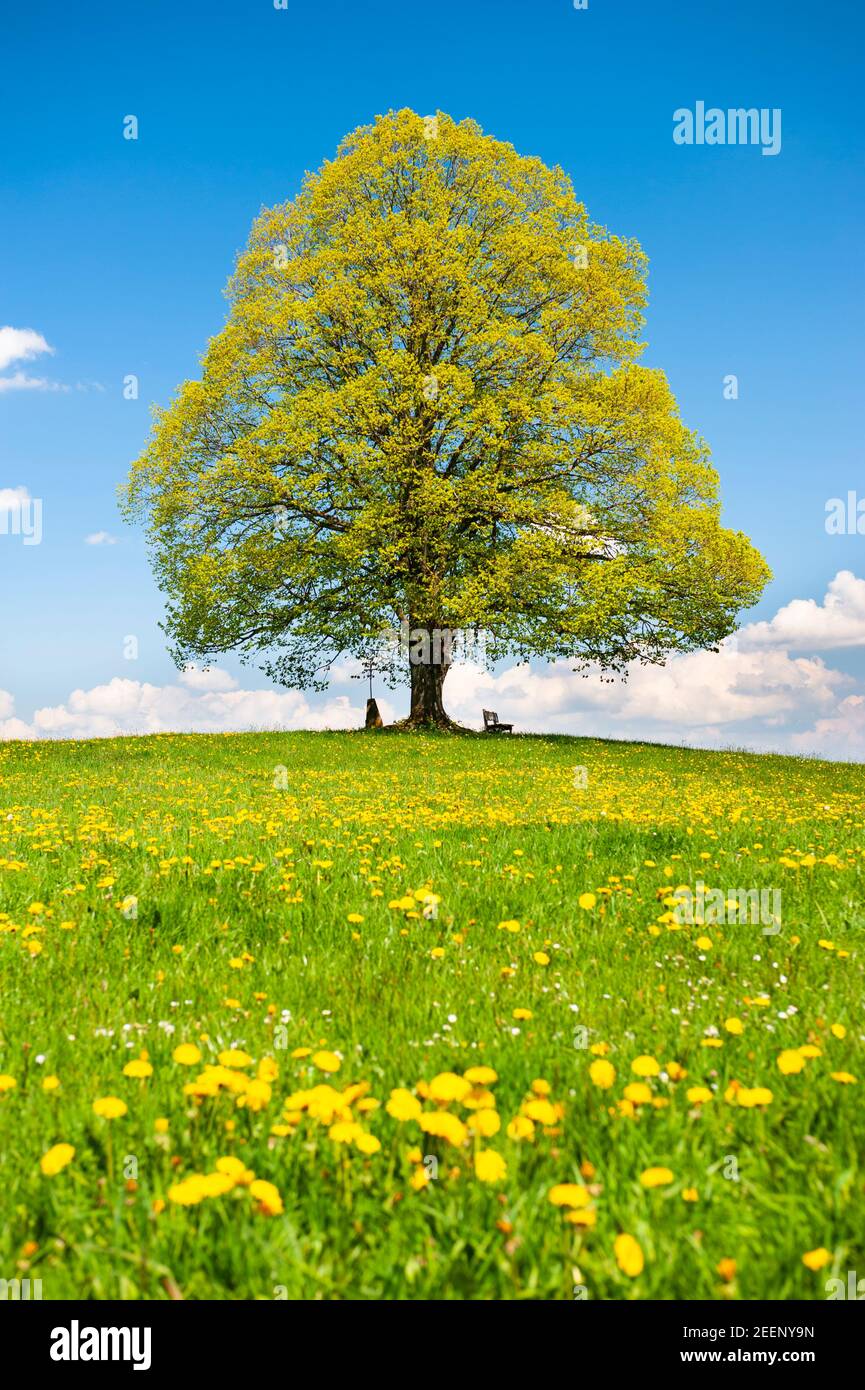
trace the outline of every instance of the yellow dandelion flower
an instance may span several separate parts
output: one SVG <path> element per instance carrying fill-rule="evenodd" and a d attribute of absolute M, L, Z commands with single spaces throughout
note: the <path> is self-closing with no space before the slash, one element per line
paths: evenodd
<path fill-rule="evenodd" d="M 803 1264 L 809 1269 L 813 1271 L 818 1271 L 831 1262 L 832 1257 L 830 1252 L 825 1247 L 819 1247 L 803 1254 L 802 1259 Z"/>
<path fill-rule="evenodd" d="M 259 1179 L 251 1183 L 249 1187 L 250 1194 L 257 1202 L 261 1211 L 268 1215 L 280 1215 L 284 1209 L 282 1200 L 279 1192 L 275 1185 L 267 1181 Z"/>
<path fill-rule="evenodd" d="M 616 1238 L 614 1245 L 614 1254 L 619 1267 L 628 1277 L 635 1278 L 644 1270 L 644 1257 L 643 1252 L 637 1240 L 628 1233 L 621 1233 Z"/>
<path fill-rule="evenodd" d="M 403 1088 L 397 1088 L 392 1091 L 385 1108 L 390 1116 L 401 1123 L 418 1120 L 422 1112 L 422 1107 L 419 1100 L 409 1091 Z"/>
<path fill-rule="evenodd" d="M 616 1077 L 615 1067 L 608 1061 L 603 1059 L 597 1059 L 590 1064 L 589 1075 L 593 1084 L 602 1089 L 608 1089 L 614 1084 Z"/>
<path fill-rule="evenodd" d="M 798 1050 L 786 1049 L 779 1054 L 776 1060 L 778 1068 L 783 1074 L 794 1074 L 803 1070 L 805 1066 L 805 1059 Z"/>
<path fill-rule="evenodd" d="M 653 1098 L 652 1093 L 648 1085 L 643 1082 L 629 1083 L 624 1089 L 624 1099 L 634 1105 L 642 1105 L 651 1104 Z"/>
<path fill-rule="evenodd" d="M 584 1186 L 574 1183 L 562 1183 L 555 1186 L 548 1191 L 548 1199 L 553 1205 L 561 1207 L 579 1208 L 587 1206 L 590 1201 L 590 1194 Z"/>
<path fill-rule="evenodd" d="M 505 1161 L 497 1151 L 488 1150 L 478 1150 L 474 1158 L 474 1168 L 476 1177 L 482 1182 L 489 1183 L 496 1183 L 505 1179 L 507 1168 Z"/>
<path fill-rule="evenodd" d="M 498 1133 L 501 1127 L 501 1121 L 497 1112 L 493 1109 L 481 1109 L 471 1116 L 468 1126 L 472 1133 L 488 1138 Z"/>
<path fill-rule="evenodd" d="M 108 1096 L 94 1100 L 92 1107 L 94 1113 L 102 1118 L 113 1119 L 122 1117 L 128 1113 L 128 1107 L 123 1100 L 112 1096 Z"/>
<path fill-rule="evenodd" d="M 488 1066 L 482 1065 L 478 1065 L 469 1068 L 463 1074 L 465 1080 L 469 1082 L 473 1086 L 479 1086 L 484 1087 L 495 1084 L 498 1080 L 498 1075 L 494 1069 Z"/>
<path fill-rule="evenodd" d="M 462 1101 L 472 1089 L 470 1082 L 452 1072 L 444 1072 L 435 1076 L 429 1084 L 428 1097 L 438 1103 L 445 1104 Z"/>
<path fill-rule="evenodd" d="M 328 1136 L 333 1142 L 341 1144 L 351 1144 L 364 1133 L 361 1126 L 356 1121 L 338 1121 L 329 1128 Z"/>
<path fill-rule="evenodd" d="M 202 1177 L 198 1175 L 193 1175 L 169 1187 L 168 1192 L 168 1200 L 175 1204 L 185 1206 L 198 1204 L 205 1198 L 206 1192 Z"/>
<path fill-rule="evenodd" d="M 268 1105 L 272 1097 L 272 1089 L 269 1083 L 259 1079 L 255 1079 L 248 1082 L 244 1090 L 237 1098 L 237 1105 L 249 1109 L 254 1112 L 258 1112 Z"/>
<path fill-rule="evenodd" d="M 218 1054 L 218 1060 L 220 1065 L 225 1068 L 241 1070 L 250 1066 L 255 1059 L 246 1052 L 239 1049 L 226 1049 Z"/>
<path fill-rule="evenodd" d="M 218 1171 L 201 1176 L 200 1187 L 205 1198 L 212 1198 L 222 1196 L 231 1191 L 235 1184 L 232 1178 L 227 1174 Z"/>
<path fill-rule="evenodd" d="M 523 1115 L 541 1125 L 547 1127 L 553 1126 L 559 1117 L 553 1105 L 547 1099 L 539 1098 L 526 1101 L 522 1107 Z"/>
<path fill-rule="evenodd" d="M 705 1104 L 709 1102 L 713 1099 L 713 1094 L 711 1090 L 704 1086 L 692 1086 L 686 1090 L 686 1097 L 689 1103 L 697 1105 Z"/>
<path fill-rule="evenodd" d="M 135 1079 L 144 1079 L 153 1075 L 153 1068 L 150 1063 L 141 1059 L 137 1059 L 131 1061 L 124 1066 L 122 1075 Z"/>
<path fill-rule="evenodd" d="M 465 1143 L 468 1137 L 468 1129 L 457 1117 L 446 1111 L 440 1111 L 431 1114 L 423 1113 L 420 1117 L 419 1122 L 421 1129 L 425 1132 L 444 1139 L 455 1147 L 460 1147 Z"/>
<path fill-rule="evenodd" d="M 742 1087 L 735 1093 L 738 1104 L 746 1108 L 751 1108 L 770 1104 L 773 1099 L 773 1093 L 767 1087 L 760 1087 L 750 1088 Z"/>
<path fill-rule="evenodd" d="M 311 1060 L 312 1064 L 318 1069 L 326 1073 L 334 1073 L 340 1069 L 341 1065 L 341 1060 L 336 1054 L 330 1051 L 318 1051 L 312 1055 Z"/>
<path fill-rule="evenodd" d="M 631 1064 L 631 1069 L 634 1074 L 643 1077 L 650 1077 L 659 1075 L 660 1071 L 660 1066 L 656 1059 L 650 1055 L 641 1055 L 634 1059 Z"/>
<path fill-rule="evenodd" d="M 641 1185 L 646 1189 L 670 1185 L 674 1180 L 674 1174 L 669 1168 L 661 1166 L 647 1168 L 641 1174 L 639 1180 Z"/>
<path fill-rule="evenodd" d="M 518 1142 L 524 1140 L 532 1138 L 535 1132 L 535 1126 L 532 1120 L 526 1116 L 518 1115 L 511 1120 L 507 1127 L 506 1133 L 510 1139 Z"/>
<path fill-rule="evenodd" d="M 231 1179 L 233 1183 L 238 1184 L 244 1183 L 247 1179 L 251 1182 L 252 1178 L 242 1161 L 237 1156 L 229 1155 L 218 1159 L 215 1166 L 217 1171 Z"/>
<path fill-rule="evenodd" d="M 40 1167 L 43 1174 L 47 1176 L 55 1176 L 72 1161 L 76 1151 L 73 1145 L 61 1142 L 51 1147 L 40 1159 Z"/>
<path fill-rule="evenodd" d="M 381 1151 L 381 1143 L 374 1135 L 364 1132 L 357 1137 L 355 1141 L 355 1146 L 362 1154 L 371 1155 Z"/>

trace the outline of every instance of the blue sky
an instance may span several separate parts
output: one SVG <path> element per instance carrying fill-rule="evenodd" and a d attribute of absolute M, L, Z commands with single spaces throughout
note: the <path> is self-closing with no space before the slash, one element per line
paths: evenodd
<path fill-rule="evenodd" d="M 164 687 L 178 681 L 157 628 L 163 602 L 151 579 L 142 538 L 117 516 L 116 489 L 146 439 L 151 402 L 165 403 L 224 319 L 223 287 L 259 207 L 293 196 L 304 172 L 331 156 L 344 133 L 393 107 L 474 117 L 491 133 L 566 169 L 594 219 L 641 242 L 651 264 L 645 362 L 666 370 L 687 423 L 705 435 L 721 477 L 726 523 L 747 531 L 769 560 L 776 578 L 747 621 L 767 621 L 796 599 L 822 601 L 838 570 L 865 576 L 864 538 L 825 534 L 825 500 L 864 486 L 861 443 L 863 150 L 860 59 L 865 23 L 857 6 L 796 0 L 681 5 L 673 0 L 592 0 L 579 12 L 570 0 L 292 1 L 281 11 L 270 0 L 74 5 L 49 3 L 6 10 L 0 112 L 4 137 L 0 173 L 0 324 L 39 334 L 54 351 L 0 365 L 0 490 L 21 488 L 44 502 L 41 545 L 0 533 L 0 584 L 5 610 L 0 656 L 0 715 L 30 722 L 35 711 L 119 679 Z M 709 106 L 782 109 L 782 149 L 772 158 L 752 146 L 678 146 L 672 140 L 673 112 L 702 100 Z M 779 711 L 787 747 L 856 693 L 865 669 L 855 616 L 835 648 L 807 642 L 822 621 L 812 613 L 803 630 L 786 627 L 793 662 L 799 651 L 855 682 L 837 681 L 825 700 Z M 759 743 L 772 719 L 745 717 L 708 721 L 703 741 Z M 560 703 L 548 727 L 592 731 L 601 709 Z M 663 735 L 662 723 L 636 713 L 608 730 Z M 843 580 L 833 602 L 856 614 L 865 594 Z M 529 696 L 506 680 L 495 687 L 504 708 Z M 228 661 L 225 668 L 248 690 L 268 683 Z M 137 662 L 123 660 L 122 639 L 133 633 L 140 643 Z M 45 384 L 24 389 L 1 386 L 17 372 Z M 139 400 L 123 400 L 123 378 L 139 377 Z M 739 400 L 723 399 L 723 377 L 738 376 Z M 139 120 L 139 140 L 123 140 L 123 118 Z M 86 544 L 86 537 L 105 531 L 116 544 Z M 776 656 L 784 643 L 774 628 L 767 645 Z"/>

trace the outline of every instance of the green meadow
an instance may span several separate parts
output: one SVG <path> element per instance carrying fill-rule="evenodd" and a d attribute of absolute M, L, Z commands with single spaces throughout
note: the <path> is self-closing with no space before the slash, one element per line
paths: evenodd
<path fill-rule="evenodd" d="M 157 736 L 0 746 L 0 1278 L 40 1279 L 43 1299 L 823 1299 L 830 1279 L 865 1269 L 862 959 L 865 772 L 855 765 L 560 737 L 481 737 L 384 732 Z M 724 894 L 723 920 L 681 921 L 676 890 Z M 779 893 L 779 922 L 737 921 L 733 893 Z"/>

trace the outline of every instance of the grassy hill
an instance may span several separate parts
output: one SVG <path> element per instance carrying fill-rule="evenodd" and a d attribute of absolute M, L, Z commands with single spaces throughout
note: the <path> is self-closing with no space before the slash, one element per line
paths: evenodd
<path fill-rule="evenodd" d="M 0 1276 L 42 1278 L 43 1297 L 825 1298 L 826 1279 L 865 1266 L 862 956 L 865 771 L 855 766 L 565 738 L 469 738 L 385 733 L 185 736 L 0 746 Z M 703 884 L 730 902 L 762 888 L 781 921 L 683 921 L 673 891 Z"/>

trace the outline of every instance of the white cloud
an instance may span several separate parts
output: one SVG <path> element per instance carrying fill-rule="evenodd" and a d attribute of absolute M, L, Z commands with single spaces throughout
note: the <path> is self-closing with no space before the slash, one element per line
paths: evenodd
<path fill-rule="evenodd" d="M 300 691 L 240 690 L 229 674 L 212 667 L 209 671 L 187 669 L 181 676 L 182 685 L 159 686 L 119 677 L 89 690 L 75 689 L 63 704 L 36 710 L 29 724 L 12 717 L 14 709 L 9 695 L 0 706 L 0 739 L 23 738 L 84 738 L 171 732 L 217 732 L 266 730 L 345 729 L 362 727 L 365 710 L 342 695 L 332 695 L 323 705 L 312 707 Z M 387 702 L 379 701 L 386 721 L 397 717 Z"/>
<path fill-rule="evenodd" d="M 30 739 L 34 737 L 33 730 L 23 721 L 14 717 L 14 701 L 12 695 L 4 690 L 0 690 L 0 742 L 16 739 Z"/>
<path fill-rule="evenodd" d="M 739 648 L 752 647 L 782 646 L 789 650 L 833 650 L 865 645 L 865 580 L 858 578 L 849 570 L 841 570 L 830 582 L 821 605 L 812 599 L 795 599 L 780 609 L 770 621 L 749 624 L 738 633 Z"/>
<path fill-rule="evenodd" d="M 15 740 L 32 740 L 35 736 L 32 727 L 21 720 L 13 717 L 7 720 L 0 721 L 0 742 Z"/>
<path fill-rule="evenodd" d="M 54 350 L 41 334 L 32 329 L 18 329 L 7 325 L 0 328 L 0 372 L 4 372 L 14 363 L 30 361 L 39 355 L 53 355 Z M 26 371 L 17 369 L 9 376 L 0 376 L 0 393 L 21 390 L 56 391 L 68 391 L 68 387 L 41 377 L 30 376 Z"/>
<path fill-rule="evenodd" d="M 2 326 L 0 330 L 0 371 L 4 371 L 12 362 L 27 361 L 41 354 L 53 354 L 54 350 L 41 334 L 31 329 L 17 329 L 10 326 Z"/>
<path fill-rule="evenodd" d="M 117 544 L 117 538 L 106 531 L 102 530 L 90 534 L 85 537 L 85 544 L 92 546 L 96 546 L 107 545 L 111 546 Z"/>
<path fill-rule="evenodd" d="M 19 390 L 30 390 L 50 392 L 68 392 L 69 386 L 39 377 L 32 377 L 21 371 L 19 371 L 8 377 L 0 377 L 0 393 Z"/>
<path fill-rule="evenodd" d="M 201 668 L 190 662 L 184 669 L 180 676 L 181 682 L 191 690 L 224 693 L 238 688 L 238 683 L 230 674 L 216 667 Z"/>
<path fill-rule="evenodd" d="M 865 762 L 865 695 L 851 694 L 841 701 L 834 713 L 826 718 L 818 719 L 813 729 L 792 735 L 790 743 L 793 750 L 805 754 L 813 753 L 847 761 Z"/>
<path fill-rule="evenodd" d="M 851 684 L 850 678 L 825 666 L 821 659 L 790 658 L 787 653 L 772 651 L 743 652 L 724 646 L 718 653 L 700 652 L 672 658 L 665 667 L 634 666 L 627 681 L 603 682 L 597 672 L 583 677 L 561 663 L 544 668 L 512 667 L 495 676 L 471 666 L 455 667 L 446 686 L 448 707 L 460 721 L 478 727 L 482 708 L 495 708 L 500 717 L 526 731 L 587 733 L 625 737 L 652 737 L 677 741 L 701 731 L 708 742 L 717 743 L 722 730 L 753 723 L 772 729 L 792 718 L 834 709 L 840 689 Z"/>

